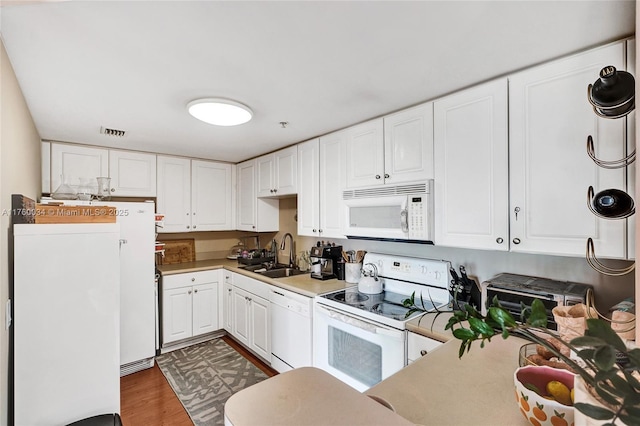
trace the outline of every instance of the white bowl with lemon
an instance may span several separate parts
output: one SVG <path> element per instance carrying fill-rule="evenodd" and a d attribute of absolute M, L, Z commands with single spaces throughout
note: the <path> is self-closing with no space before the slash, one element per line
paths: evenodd
<path fill-rule="evenodd" d="M 573 394 L 574 381 L 575 375 L 570 371 L 543 366 L 525 366 L 517 369 L 514 373 L 514 380 L 517 402 L 523 416 L 534 426 L 540 426 L 544 425 L 555 426 L 572 425 L 574 421 Z"/>

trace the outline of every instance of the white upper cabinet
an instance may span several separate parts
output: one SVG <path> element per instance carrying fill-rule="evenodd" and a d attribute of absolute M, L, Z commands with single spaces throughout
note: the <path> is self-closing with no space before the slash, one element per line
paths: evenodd
<path fill-rule="evenodd" d="M 164 227 L 159 231 L 164 232 L 187 232 L 191 231 L 191 187 L 190 160 L 185 158 L 162 156 L 157 156 L 157 212 L 164 214 Z"/>
<path fill-rule="evenodd" d="M 331 238 L 345 238 L 343 229 L 344 207 L 342 192 L 345 186 L 346 176 L 345 164 L 347 135 L 344 130 L 320 137 L 319 148 L 320 159 L 319 174 L 319 205 L 320 209 L 319 220 L 320 225 L 319 230 L 320 236 Z"/>
<path fill-rule="evenodd" d="M 108 150 L 104 148 L 98 148 L 67 144 L 51 143 L 51 191 L 55 192 L 57 188 L 61 185 L 61 176 L 63 176 L 65 183 L 77 191 L 81 186 L 89 186 L 94 194 L 97 192 L 97 177 L 109 177 L 109 172 L 108 168 L 109 160 Z"/>
<path fill-rule="evenodd" d="M 125 151 L 109 150 L 109 176 L 111 179 L 111 193 L 115 196 L 125 196 L 156 197 L 156 154 L 151 154 Z"/>
<path fill-rule="evenodd" d="M 298 156 L 299 170 L 304 171 L 299 177 L 298 212 L 298 235 L 334 238 L 345 238 L 342 225 L 343 211 L 342 189 L 344 185 L 345 170 L 344 163 L 347 131 L 339 131 L 298 145 Z"/>
<path fill-rule="evenodd" d="M 258 198 L 256 188 L 258 182 L 257 171 L 258 167 L 257 159 L 246 161 L 237 165 L 237 210 L 236 229 L 245 231 L 266 232 L 278 231 L 279 227 L 279 199 L 274 199 Z"/>
<path fill-rule="evenodd" d="M 233 192 L 234 186 L 232 181 L 234 169 L 232 164 L 197 160 L 191 160 L 191 213 L 192 231 L 207 231 L 230 230 L 234 228 L 233 217 Z"/>
<path fill-rule="evenodd" d="M 435 101 L 434 106 L 435 185 L 435 244 L 440 245 L 480 249 L 509 250 L 508 185 L 508 124 L 507 79 L 500 79 L 467 89 Z"/>
<path fill-rule="evenodd" d="M 433 103 L 427 103 L 395 113 L 384 117 L 384 183 L 395 183 L 417 181 L 433 178 L 434 174 L 433 113 Z"/>
<path fill-rule="evenodd" d="M 379 118 L 351 127 L 347 129 L 346 156 L 347 163 L 346 168 L 347 173 L 346 180 L 346 185 L 350 188 L 380 185 L 384 183 L 384 148 L 383 119 Z"/>
<path fill-rule="evenodd" d="M 234 228 L 233 193 L 233 166 L 229 164 L 210 161 L 192 160 L 184 158 L 164 156 L 157 156 L 158 185 L 157 206 L 159 212 L 164 214 L 164 226 L 160 232 L 177 232 L 230 230 Z"/>
<path fill-rule="evenodd" d="M 44 194 L 48 194 L 52 192 L 51 185 L 51 142 L 41 141 L 41 172 L 42 188 L 41 192 Z"/>
<path fill-rule="evenodd" d="M 319 236 L 320 222 L 319 216 L 320 212 L 320 205 L 319 194 L 320 178 L 319 170 L 320 162 L 320 153 L 319 140 L 318 138 L 298 144 L 298 169 L 305 172 L 299 174 L 299 191 L 297 200 L 298 214 L 297 230 L 298 235 L 315 236 Z"/>
<path fill-rule="evenodd" d="M 627 259 L 635 259 L 635 234 L 637 221 L 634 214 L 627 219 L 627 244 L 628 248 Z M 626 116 L 627 130 L 627 155 L 636 149 L 636 139 L 635 135 L 636 123 L 635 115 L 637 114 L 635 111 Z M 636 69 L 636 43 L 635 38 L 627 41 L 627 71 L 637 78 Z M 627 191 L 635 200 L 636 186 L 636 163 L 634 162 L 627 167 Z"/>
<path fill-rule="evenodd" d="M 625 119 L 605 119 L 597 117 L 587 99 L 587 87 L 597 79 L 602 68 L 608 64 L 624 70 L 625 43 L 621 42 L 595 49 L 521 72 L 509 77 L 510 200 L 511 250 L 537 253 L 584 256 L 587 238 L 593 238 L 597 257 L 626 258 L 626 220 L 607 220 L 597 218 L 587 207 L 587 189 L 592 185 L 596 193 L 607 188 L 625 189 L 625 169 L 609 170 L 598 167 L 588 156 L 585 148 L 588 135 L 592 135 L 597 157 L 611 161 L 625 156 Z"/>
<path fill-rule="evenodd" d="M 297 161 L 297 147 L 295 145 L 270 154 L 260 157 L 256 159 L 257 175 L 258 175 L 257 192 L 257 197 L 275 197 L 293 195 L 297 193 L 298 166 Z"/>
<path fill-rule="evenodd" d="M 353 188 L 418 181 L 433 178 L 433 103 L 427 103 L 351 127 L 347 129 L 346 156 L 346 187 Z"/>

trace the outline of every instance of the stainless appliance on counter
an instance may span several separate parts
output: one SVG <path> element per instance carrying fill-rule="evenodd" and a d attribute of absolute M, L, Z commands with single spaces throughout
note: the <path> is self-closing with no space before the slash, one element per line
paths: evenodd
<path fill-rule="evenodd" d="M 357 286 L 348 289 L 317 296 L 314 304 L 313 365 L 328 372 L 361 392 L 403 368 L 406 363 L 407 339 L 406 323 L 421 313 L 407 315 L 408 309 L 401 303 L 415 292 L 417 300 L 421 295 L 427 308 L 435 309 L 447 306 L 451 298 L 447 289 L 449 281 L 449 263 L 445 261 L 371 253 L 367 253 L 363 262 L 376 265 L 379 279 L 383 281 L 384 292 L 377 294 L 366 294 L 358 292 Z"/>
<path fill-rule="evenodd" d="M 551 279 L 506 273 L 502 273 L 481 284 L 481 311 L 482 315 L 487 315 L 487 306 L 491 305 L 493 298 L 497 297 L 501 305 L 518 320 L 521 312 L 521 302 L 529 307 L 534 299 L 541 299 L 547 310 L 548 328 L 557 329 L 552 312 L 553 308 L 559 305 L 573 305 L 587 302 L 587 291 L 594 289 L 591 285 L 578 283 L 556 281 Z"/>
<path fill-rule="evenodd" d="M 323 246 L 315 246 L 310 249 L 310 261 L 312 266 L 311 271 L 311 278 L 323 280 L 337 278 L 337 271 L 338 263 L 342 257 L 342 246 L 334 246 L 327 245 Z"/>

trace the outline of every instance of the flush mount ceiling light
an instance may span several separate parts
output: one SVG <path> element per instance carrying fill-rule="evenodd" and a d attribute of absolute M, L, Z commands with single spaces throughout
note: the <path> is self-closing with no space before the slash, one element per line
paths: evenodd
<path fill-rule="evenodd" d="M 226 99 L 216 98 L 207 98 L 203 99 L 199 99 L 189 102 L 187 106 L 189 113 L 194 117 L 209 124 L 220 126 L 231 126 L 243 124 L 251 120 L 253 114 L 250 108 L 238 102 Z"/>

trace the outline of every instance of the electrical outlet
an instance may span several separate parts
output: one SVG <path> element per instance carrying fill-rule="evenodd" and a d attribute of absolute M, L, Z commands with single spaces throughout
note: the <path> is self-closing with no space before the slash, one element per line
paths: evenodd
<path fill-rule="evenodd" d="M 8 331 L 12 323 L 11 303 L 11 299 L 10 299 L 6 301 L 5 320 L 5 327 Z"/>

